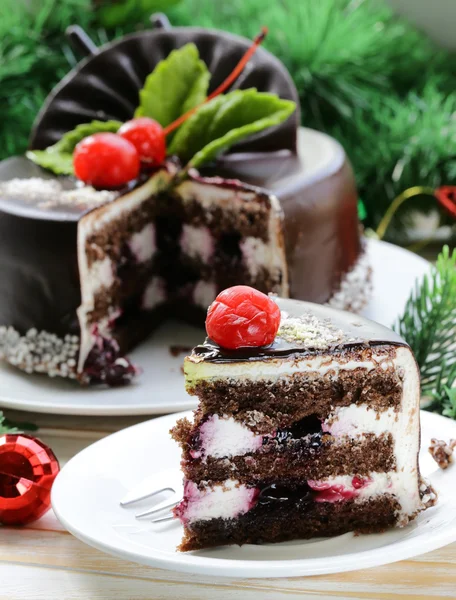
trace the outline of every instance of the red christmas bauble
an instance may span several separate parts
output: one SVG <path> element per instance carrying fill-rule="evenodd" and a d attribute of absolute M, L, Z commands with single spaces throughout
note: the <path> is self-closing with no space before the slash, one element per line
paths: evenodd
<path fill-rule="evenodd" d="M 29 435 L 21 433 L 13 433 L 0 436 L 0 523 L 4 525 L 23 525 L 31 522 L 39 518 L 47 512 L 51 506 L 50 495 L 52 484 L 59 471 L 59 463 L 52 450 L 39 440 Z"/>

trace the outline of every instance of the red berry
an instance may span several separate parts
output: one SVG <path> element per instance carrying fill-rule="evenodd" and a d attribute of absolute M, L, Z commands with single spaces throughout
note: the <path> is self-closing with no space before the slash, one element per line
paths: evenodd
<path fill-rule="evenodd" d="M 222 291 L 209 308 L 206 323 L 206 329 L 209 337 L 223 348 L 234 349 L 244 347 L 257 347 L 269 345 L 273 342 L 280 324 L 280 310 L 277 304 L 266 295 L 248 286 L 235 286 Z"/>
<path fill-rule="evenodd" d="M 77 144 L 73 156 L 73 163 L 75 175 L 85 183 L 100 188 L 117 188 L 136 178 L 140 170 L 140 161 L 136 148 L 129 142 L 117 134 L 107 132 L 105 133 L 97 133 L 87 137 Z"/>
<path fill-rule="evenodd" d="M 166 142 L 163 129 L 157 121 L 146 117 L 140 117 L 129 121 L 123 124 L 119 130 L 118 134 L 133 144 L 137 150 L 141 161 L 150 165 L 160 165 L 164 160 L 166 156 Z"/>

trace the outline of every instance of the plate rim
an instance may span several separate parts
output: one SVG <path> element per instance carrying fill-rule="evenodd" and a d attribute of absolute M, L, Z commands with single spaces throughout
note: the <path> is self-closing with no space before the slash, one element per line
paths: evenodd
<path fill-rule="evenodd" d="M 45 403 L 34 403 L 29 400 L 11 398 L 8 394 L 4 396 L 0 390 L 0 407 L 27 412 L 77 416 L 105 416 L 109 417 L 130 416 L 160 415 L 179 412 L 192 409 L 196 406 L 196 402 L 190 395 L 186 400 L 171 404 L 169 400 L 164 400 L 153 405 L 131 404 L 126 400 L 124 404 L 97 405 L 95 397 L 88 395 L 87 400 L 83 405 L 79 406 L 73 402 L 59 405 L 53 402 Z M 421 263 L 424 267 L 429 267 L 430 263 L 425 259 L 399 246 L 384 241 L 371 238 L 366 238 L 369 246 L 377 249 L 386 246 L 400 254 L 412 255 L 416 261 Z M 27 375 L 19 372 L 12 375 L 19 377 L 27 377 Z M 130 388 L 125 388 L 125 394 L 129 393 Z M 99 390 L 103 393 L 109 393 L 109 390 Z M 0 384 L 2 379 L 2 375 L 0 371 Z M 80 387 L 74 391 L 80 392 Z M 139 381 L 137 385 L 142 385 Z"/>
<path fill-rule="evenodd" d="M 164 552 L 159 552 L 147 557 L 130 549 L 122 550 L 116 545 L 111 545 L 80 531 L 71 524 L 58 508 L 60 489 L 65 483 L 62 473 L 67 472 L 71 462 L 113 436 L 120 436 L 136 428 L 147 428 L 152 423 L 171 421 L 190 415 L 191 410 L 180 413 L 167 415 L 139 423 L 109 435 L 84 449 L 67 462 L 55 480 L 51 495 L 52 507 L 57 518 L 67 531 L 86 544 L 108 554 L 143 565 L 186 573 L 211 576 L 245 578 L 275 578 L 322 575 L 353 571 L 392 563 L 412 558 L 440 548 L 456 541 L 456 519 L 453 527 L 444 528 L 420 541 L 419 545 L 413 544 L 406 538 L 383 546 L 345 555 L 335 555 L 322 557 L 278 560 L 250 560 L 201 557 L 196 554 L 175 552 L 166 556 L 159 556 Z M 434 413 L 420 410 L 420 419 L 435 421 L 437 426 L 443 420 L 446 424 L 450 423 L 456 428 L 456 421 Z M 336 567 L 330 565 L 337 556 Z M 265 566 L 269 574 L 264 575 Z"/>

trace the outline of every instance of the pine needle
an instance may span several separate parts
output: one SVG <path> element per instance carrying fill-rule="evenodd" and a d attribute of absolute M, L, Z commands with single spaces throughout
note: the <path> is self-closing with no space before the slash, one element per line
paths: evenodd
<path fill-rule="evenodd" d="M 417 283 L 406 305 L 403 315 L 398 320 L 394 328 L 410 345 L 414 353 L 421 373 L 422 394 L 433 399 L 430 408 L 456 418 L 456 254 L 456 249 L 451 255 L 449 249 L 446 245 L 438 258 L 436 265 L 430 275 L 425 275 L 422 281 Z"/>

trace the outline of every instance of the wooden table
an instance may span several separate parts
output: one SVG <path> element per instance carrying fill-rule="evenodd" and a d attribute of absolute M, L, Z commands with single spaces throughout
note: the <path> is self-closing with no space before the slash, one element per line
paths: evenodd
<path fill-rule="evenodd" d="M 86 546 L 64 530 L 51 511 L 37 522 L 24 528 L 0 528 L 0 600 L 102 600 L 157 600 L 162 599 L 209 600 L 270 600 L 291 599 L 301 597 L 312 599 L 339 598 L 366 600 L 456 598 L 456 543 L 441 549 L 410 560 L 386 566 L 342 574 L 284 579 L 252 579 L 246 580 L 197 576 L 150 568 L 117 559 Z M 37 435 L 52 447 L 62 464 L 85 447 L 112 432 L 143 420 L 138 418 L 68 417 L 29 414 L 5 411 L 7 417 L 17 421 L 29 420 L 41 427 Z"/>

